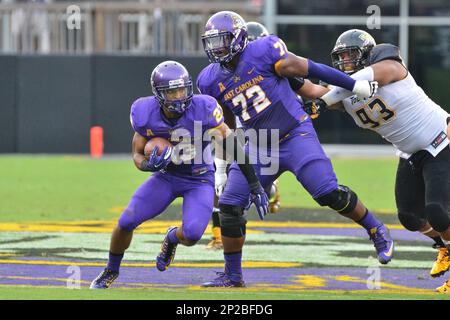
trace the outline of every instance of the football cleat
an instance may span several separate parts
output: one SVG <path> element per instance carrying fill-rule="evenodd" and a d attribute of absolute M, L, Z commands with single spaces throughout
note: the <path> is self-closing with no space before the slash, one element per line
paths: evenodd
<path fill-rule="evenodd" d="M 223 245 L 221 237 L 221 228 L 217 226 L 213 226 L 212 228 L 212 232 L 213 236 L 211 241 L 206 245 L 206 249 L 213 250 L 218 250 L 223 249 Z"/>
<path fill-rule="evenodd" d="M 450 293 L 450 280 L 447 280 L 443 285 L 437 288 L 436 287 L 436 292 L 437 292 L 441 293 L 446 294 Z"/>
<path fill-rule="evenodd" d="M 392 259 L 394 251 L 394 242 L 390 236 L 389 231 L 383 224 L 375 228 L 370 229 L 368 233 L 370 237 L 374 244 L 378 257 L 379 262 L 382 264 L 386 264 Z"/>
<path fill-rule="evenodd" d="M 169 228 L 166 233 L 165 237 L 161 246 L 161 250 L 157 257 L 156 258 L 156 266 L 159 271 L 165 271 L 169 266 L 173 260 L 174 259 L 177 246 L 177 244 L 170 243 L 168 234 L 169 235 L 170 231 L 178 227 L 174 227 L 169 227 Z"/>
<path fill-rule="evenodd" d="M 206 249 L 211 250 L 219 250 L 223 249 L 223 244 L 221 238 L 214 238 L 206 245 Z"/>
<path fill-rule="evenodd" d="M 90 286 L 90 289 L 107 289 L 112 283 L 119 275 L 119 272 L 116 272 L 108 268 L 105 268 L 96 279 L 93 280 Z"/>
<path fill-rule="evenodd" d="M 438 255 L 434 263 L 430 272 L 431 277 L 436 278 L 441 276 L 449 270 L 450 266 L 450 260 L 449 251 L 447 248 L 443 247 L 438 249 Z"/>
<path fill-rule="evenodd" d="M 280 196 L 279 189 L 278 180 L 275 180 L 272 185 L 270 189 L 269 198 L 269 213 L 271 213 L 273 214 L 278 212 L 280 208 Z"/>
<path fill-rule="evenodd" d="M 242 276 L 240 276 L 240 280 L 238 281 L 233 281 L 229 275 L 227 273 L 223 272 L 217 272 L 215 273 L 219 276 L 217 278 L 211 281 L 203 283 L 201 286 L 204 287 L 245 287 L 245 283 L 242 278 Z"/>

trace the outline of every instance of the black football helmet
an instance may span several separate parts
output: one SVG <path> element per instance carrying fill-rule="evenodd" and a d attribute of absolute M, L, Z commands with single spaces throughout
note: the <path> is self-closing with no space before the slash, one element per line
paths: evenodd
<path fill-rule="evenodd" d="M 357 29 L 352 29 L 343 33 L 339 36 L 331 53 L 332 66 L 348 74 L 352 74 L 361 69 L 369 65 L 369 60 L 370 52 L 376 43 L 373 37 L 365 31 Z"/>
<path fill-rule="evenodd" d="M 269 33 L 266 27 L 260 23 L 256 22 L 248 22 L 247 24 L 246 22 L 248 36 L 248 40 L 251 41 L 255 40 L 261 37 L 263 37 L 269 35 Z"/>

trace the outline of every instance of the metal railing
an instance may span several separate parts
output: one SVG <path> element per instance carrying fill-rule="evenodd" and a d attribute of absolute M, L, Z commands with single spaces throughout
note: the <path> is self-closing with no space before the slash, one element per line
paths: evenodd
<path fill-rule="evenodd" d="M 240 13 L 245 19 L 258 20 L 262 13 L 260 1 L 231 1 L 225 2 L 203 1 L 157 0 L 150 2 L 139 0 L 142 2 L 102 2 L 58 3 L 45 4 L 39 3 L 0 3 L 0 53 L 66 53 L 71 54 L 104 53 L 151 54 L 174 55 L 203 55 L 200 37 L 207 19 L 214 13 L 222 10 L 231 10 Z"/>
<path fill-rule="evenodd" d="M 277 26 L 290 24 L 293 25 L 344 25 L 367 26 L 369 19 L 368 15 L 355 16 L 333 15 L 281 15 L 277 13 L 278 0 L 265 0 L 264 21 L 267 28 L 277 34 Z M 425 26 L 423 27 L 435 26 L 450 27 L 450 12 L 444 9 L 441 16 L 410 16 L 409 12 L 410 4 L 410 0 L 399 0 L 399 16 L 384 16 L 379 20 L 383 26 L 399 26 L 399 38 L 398 42 L 405 64 L 408 64 L 409 42 L 409 27 L 414 26 Z"/>

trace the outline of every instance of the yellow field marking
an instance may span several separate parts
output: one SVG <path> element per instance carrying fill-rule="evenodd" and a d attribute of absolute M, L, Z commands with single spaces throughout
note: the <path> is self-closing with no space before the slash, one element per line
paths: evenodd
<path fill-rule="evenodd" d="M 23 256 L 18 254 L 13 253 L 0 253 L 0 257 L 12 257 Z"/>
<path fill-rule="evenodd" d="M 243 288 L 205 288 L 197 286 L 187 286 L 186 290 L 196 291 L 233 292 L 242 292 L 275 293 L 273 292 L 282 293 L 310 293 L 347 294 L 351 293 L 354 294 L 363 293 L 377 295 L 390 295 L 394 294 L 405 295 L 421 294 L 428 295 L 433 295 L 437 296 L 438 294 L 432 290 L 408 288 L 406 291 L 397 289 L 389 290 L 382 289 L 378 290 L 371 290 L 367 289 L 357 290 L 340 290 L 312 289 L 309 287 L 297 285 L 292 285 L 286 284 L 277 286 L 276 284 L 264 284 L 256 284 Z"/>
<path fill-rule="evenodd" d="M 322 277 L 311 275 L 297 275 L 293 281 L 292 282 L 298 283 L 305 287 L 326 287 L 327 281 Z"/>
<path fill-rule="evenodd" d="M 101 267 L 105 266 L 105 262 L 85 262 L 63 261 L 34 260 L 0 260 L 0 264 L 36 265 L 68 266 L 74 265 L 79 266 Z M 302 266 L 302 263 L 288 262 L 252 261 L 245 261 L 241 264 L 243 268 L 297 268 Z M 189 263 L 179 262 L 171 264 L 173 267 L 188 268 L 192 268 L 196 267 L 201 268 L 223 268 L 223 262 L 213 263 Z M 123 263 L 120 265 L 127 267 L 156 267 L 152 261 L 148 263 Z"/>
<path fill-rule="evenodd" d="M 0 223 L 0 232 L 60 232 L 83 233 L 110 233 L 117 224 L 117 220 L 101 220 L 97 221 L 73 221 L 41 222 L 19 223 Z M 333 223 L 311 222 L 297 222 L 289 221 L 285 222 L 279 221 L 249 221 L 247 230 L 249 234 L 260 234 L 265 232 L 251 228 L 313 228 L 360 229 L 361 227 L 353 223 Z M 169 226 L 176 225 L 181 225 L 181 221 L 171 220 L 159 220 L 155 221 L 149 221 L 145 223 L 136 230 L 136 233 L 141 233 L 164 234 Z M 388 224 L 387 227 L 392 230 L 405 230 L 400 224 Z M 204 234 L 208 235 L 212 232 L 209 227 Z"/>
<path fill-rule="evenodd" d="M 132 291 L 150 288 L 156 289 L 169 290 L 183 290 L 211 292 L 256 292 L 263 293 L 260 288 L 265 286 L 265 284 L 260 284 L 244 288 L 204 288 L 197 286 L 171 285 L 167 284 L 162 285 L 160 284 L 148 284 L 136 283 L 136 288 L 124 287 L 114 287 L 113 290 L 128 291 Z M 369 293 L 375 295 L 391 295 L 396 294 L 408 296 L 418 294 L 434 296 L 436 298 L 445 296 L 430 290 L 423 292 L 417 292 L 411 291 L 405 292 L 398 290 L 352 290 L 351 293 L 356 294 Z M 14 284 L 0 284 L 0 288 L 6 288 L 11 287 L 28 289 L 35 288 L 40 288 L 44 289 L 48 288 L 55 289 L 60 289 L 65 287 L 54 285 L 36 285 Z M 295 289 L 299 294 L 307 292 L 308 293 L 346 294 L 348 294 L 350 290 L 329 290 L 311 289 L 300 288 Z M 288 292 L 292 293 L 294 290 L 279 288 L 271 288 L 274 290 L 268 291 L 263 291 L 268 293 L 273 292 Z M 82 287 L 81 290 L 89 290 L 85 287 Z M 267 284 L 267 286 L 273 286 L 273 284 Z M 131 282 L 126 285 L 133 285 Z M 354 298 L 359 299 L 356 295 Z M 270 297 L 273 299 L 277 297 Z"/>
<path fill-rule="evenodd" d="M 381 281 L 380 282 L 380 287 L 399 290 L 400 291 L 411 291 L 423 293 L 422 292 L 428 292 L 428 290 L 424 289 L 417 288 L 399 285 L 394 284 Z M 330 277 L 338 281 L 349 282 L 363 283 L 366 284 L 367 280 L 356 277 L 350 276 L 332 276 Z M 371 291 L 380 291 L 378 290 L 368 290 Z"/>
<path fill-rule="evenodd" d="M 384 283 L 383 286 L 388 285 L 393 289 L 387 289 L 371 290 L 367 289 L 359 290 L 331 290 L 313 289 L 308 285 L 301 286 L 303 285 L 280 284 L 258 283 L 245 288 L 210 288 L 206 289 L 200 286 L 171 284 L 133 283 L 126 283 L 127 286 L 138 287 L 134 289 L 154 288 L 169 289 L 186 289 L 192 291 L 219 291 L 254 292 L 265 292 L 269 293 L 278 292 L 289 292 L 328 293 L 343 294 L 351 292 L 352 293 L 369 293 L 374 295 L 393 294 L 410 295 L 417 294 L 434 295 L 440 295 L 433 290 L 408 287 Z M 36 277 L 22 276 L 0 276 L 0 279 L 27 280 L 40 281 L 48 281 L 67 282 L 67 278 Z M 6 287 L 11 286 L 18 287 L 49 288 L 47 287 L 61 288 L 60 286 L 48 285 L 22 285 L 0 284 L 0 287 Z M 335 278 L 351 279 L 351 281 L 361 282 L 365 282 L 365 280 L 353 277 L 345 276 L 340 276 Z M 90 281 L 80 280 L 80 284 L 90 284 Z M 122 290 L 123 289 L 128 290 L 134 288 L 114 288 Z"/>

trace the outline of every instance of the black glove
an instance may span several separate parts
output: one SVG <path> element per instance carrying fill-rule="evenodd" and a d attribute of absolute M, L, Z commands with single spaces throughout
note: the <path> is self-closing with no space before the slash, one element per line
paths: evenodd
<path fill-rule="evenodd" d="M 319 117 L 320 113 L 326 110 L 327 110 L 327 106 L 325 102 L 321 99 L 319 98 L 315 98 L 317 99 L 307 100 L 304 103 L 303 109 L 304 109 L 306 113 L 310 115 L 311 119 L 315 119 Z"/>

